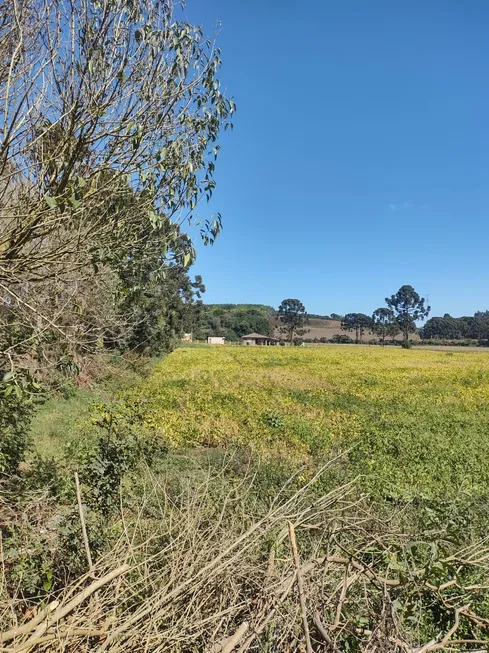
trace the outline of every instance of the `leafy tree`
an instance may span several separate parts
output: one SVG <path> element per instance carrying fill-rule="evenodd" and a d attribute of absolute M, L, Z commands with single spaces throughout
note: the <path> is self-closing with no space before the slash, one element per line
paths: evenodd
<path fill-rule="evenodd" d="M 425 299 L 420 297 L 411 285 L 403 285 L 398 292 L 385 300 L 389 308 L 391 309 L 403 335 L 403 339 L 406 344 L 409 338 L 409 333 L 415 332 L 416 328 L 416 321 L 421 320 L 428 316 L 431 308 L 425 305 Z"/>
<path fill-rule="evenodd" d="M 355 331 L 355 341 L 357 344 L 363 342 L 363 336 L 366 330 L 370 328 L 372 321 L 370 317 L 361 313 L 349 313 L 344 316 L 341 324 L 341 328 L 346 331 Z"/>
<path fill-rule="evenodd" d="M 281 324 L 280 331 L 286 335 L 290 344 L 293 344 L 295 336 L 299 336 L 304 335 L 308 330 L 304 328 L 307 323 L 307 315 L 305 307 L 298 299 L 291 299 L 290 298 L 282 301 L 278 309 L 279 320 Z"/>
<path fill-rule="evenodd" d="M 191 331 L 196 315 L 195 311 L 199 309 L 198 303 L 205 289 L 201 277 L 197 275 L 193 281 L 189 276 L 187 268 L 175 263 L 166 269 L 164 276 L 156 275 L 139 284 L 131 284 L 133 288 L 132 292 L 126 295 L 121 310 L 126 319 L 131 318 L 132 323 L 125 346 L 152 355 L 157 355 L 164 351 L 171 350 L 185 332 Z"/>
<path fill-rule="evenodd" d="M 52 335 L 62 346 L 73 347 L 86 340 L 83 319 L 76 321 L 77 309 L 100 305 L 98 295 L 90 290 L 90 280 L 110 276 L 111 311 L 107 311 L 98 331 L 120 331 L 119 293 L 135 294 L 134 286 L 124 287 L 124 280 L 136 276 L 123 269 L 136 261 L 153 292 L 156 273 L 174 264 L 186 269 L 195 256 L 191 236 L 182 232 L 182 223 L 192 224 L 199 200 L 210 199 L 215 185 L 213 175 L 219 147 L 216 143 L 221 128 L 229 125 L 236 106 L 222 94 L 217 76 L 221 63 L 219 48 L 203 37 L 202 28 L 174 19 L 173 3 L 160 0 L 111 0 L 103 3 L 90 0 L 31 0 L 20 5 L 16 0 L 5 0 L 1 8 L 8 19 L 0 21 L 0 119 L 3 135 L 0 152 L 0 290 L 15 318 L 0 326 L 23 325 L 27 338 L 17 329 L 14 341 L 1 354 L 9 360 L 28 343 L 30 356 L 36 356 Z M 222 227 L 219 216 L 203 221 L 200 235 L 210 245 Z M 50 310 L 57 302 L 68 310 Z M 91 320 L 97 318 L 99 311 L 90 309 Z M 90 342 L 98 340 L 93 332 Z"/>
<path fill-rule="evenodd" d="M 338 344 L 351 344 L 354 342 L 353 341 L 350 337 L 345 334 L 335 334 L 330 340 L 331 343 Z M 320 341 L 323 342 L 328 342 L 328 338 L 321 338 Z"/>
<path fill-rule="evenodd" d="M 387 327 L 386 331 L 386 335 L 390 337 L 392 342 L 394 343 L 396 338 L 399 334 L 401 330 L 397 321 L 394 319 Z"/>
<path fill-rule="evenodd" d="M 470 337 L 475 339 L 484 340 L 489 339 L 489 311 L 477 311 L 474 315 L 470 322 Z"/>
<path fill-rule="evenodd" d="M 389 333 L 389 329 L 394 326 L 394 315 L 392 310 L 388 308 L 382 307 L 377 309 L 373 312 L 371 330 L 379 336 L 383 347 L 385 343 L 385 338 Z"/>
<path fill-rule="evenodd" d="M 209 335 L 224 335 L 229 341 L 237 341 L 242 336 L 254 332 L 266 335 L 273 335 L 273 329 L 271 323 L 272 316 L 274 312 L 271 307 L 259 305 L 243 305 L 222 304 L 218 305 L 200 305 L 199 310 L 199 317 L 193 330 L 196 339 L 204 339 Z"/>
<path fill-rule="evenodd" d="M 471 318 L 455 318 L 446 313 L 443 317 L 434 317 L 429 319 L 423 327 L 421 331 L 421 336 L 425 339 L 437 338 L 442 339 L 458 339 L 467 337 L 470 329 L 470 324 L 474 320 Z"/>

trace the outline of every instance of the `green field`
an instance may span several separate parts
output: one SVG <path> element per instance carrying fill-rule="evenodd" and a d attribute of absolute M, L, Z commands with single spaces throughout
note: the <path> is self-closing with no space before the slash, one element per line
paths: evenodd
<path fill-rule="evenodd" d="M 7 560 L 5 587 L 24 596 L 68 601 L 86 567 L 73 479 L 79 473 L 91 547 L 99 577 L 128 560 L 132 566 L 113 606 L 114 586 L 104 593 L 104 609 L 89 613 L 90 624 L 106 610 L 115 615 L 114 639 L 121 634 L 123 650 L 169 650 L 186 653 L 209 650 L 209 642 L 223 641 L 248 624 L 254 653 L 304 650 L 300 600 L 295 583 L 296 566 L 291 551 L 293 525 L 304 576 L 305 609 L 315 650 L 351 651 L 486 651 L 489 634 L 489 548 L 486 541 L 489 524 L 489 356 L 484 352 L 451 352 L 353 347 L 297 348 L 181 347 L 137 379 L 45 403 L 32 424 L 38 457 L 28 461 L 26 481 L 43 490 L 41 507 L 36 493 L 30 511 L 43 511 L 43 531 L 25 527 L 21 511 L 6 540 Z M 75 618 L 87 620 L 83 605 Z M 4 609 L 4 622 L 10 624 L 10 613 Z M 316 626 L 318 615 L 326 636 Z"/>
<path fill-rule="evenodd" d="M 132 394 L 132 398 L 142 401 L 146 422 L 155 429 L 166 442 L 176 446 L 198 445 L 227 447 L 244 445 L 261 456 L 279 456 L 299 464 L 345 452 L 352 473 L 361 474 L 368 490 L 385 495 L 409 497 L 455 497 L 485 494 L 489 481 L 489 357 L 486 353 L 417 351 L 359 347 L 323 348 L 221 348 L 180 348 L 159 365 Z"/>

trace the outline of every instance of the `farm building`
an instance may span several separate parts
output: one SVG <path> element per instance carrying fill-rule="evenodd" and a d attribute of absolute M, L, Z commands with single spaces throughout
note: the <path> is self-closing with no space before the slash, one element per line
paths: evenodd
<path fill-rule="evenodd" d="M 207 344 L 220 345 L 224 345 L 225 343 L 225 339 L 224 337 L 216 336 L 209 336 L 207 339 Z"/>
<path fill-rule="evenodd" d="M 253 333 L 241 337 L 241 341 L 243 345 L 251 345 L 272 346 L 276 345 L 280 342 L 278 339 L 268 336 L 260 335 L 262 334 Z"/>

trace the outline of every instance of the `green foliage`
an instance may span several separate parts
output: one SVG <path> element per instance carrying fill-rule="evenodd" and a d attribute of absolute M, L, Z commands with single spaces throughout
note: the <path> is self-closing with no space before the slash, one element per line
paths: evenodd
<path fill-rule="evenodd" d="M 97 407 L 98 414 L 93 420 L 94 434 L 80 446 L 73 441 L 68 448 L 67 457 L 69 466 L 75 465 L 79 472 L 80 478 L 85 488 L 84 497 L 89 508 L 106 517 L 119 509 L 119 492 L 121 484 L 126 475 L 135 470 L 140 463 L 144 461 L 153 463 L 159 460 L 167 451 L 163 440 L 157 437 L 153 429 L 146 420 L 140 404 L 134 401 L 114 406 L 101 405 Z"/>
<path fill-rule="evenodd" d="M 423 339 L 456 340 L 469 340 L 480 341 L 489 340 L 489 311 L 475 312 L 473 317 L 466 317 L 455 318 L 446 313 L 443 317 L 434 317 L 429 319 L 423 327 L 420 334 Z"/>
<path fill-rule="evenodd" d="M 385 299 L 388 306 L 392 311 L 395 319 L 403 335 L 404 340 L 407 341 L 410 333 L 416 331 L 416 321 L 423 320 L 427 317 L 431 309 L 430 307 L 425 305 L 425 299 L 420 297 L 411 285 L 404 285 L 394 295 Z"/>
<path fill-rule="evenodd" d="M 386 336 L 393 332 L 397 325 L 395 321 L 393 311 L 388 308 L 382 307 L 377 309 L 373 312 L 371 328 L 373 333 L 379 334 L 382 346 L 384 345 Z"/>
<path fill-rule="evenodd" d="M 170 350 L 194 321 L 193 308 L 203 290 L 202 279 L 190 280 L 188 271 L 195 258 L 194 227 L 206 245 L 212 245 L 223 226 L 220 214 L 207 216 L 198 222 L 195 212 L 201 201 L 210 201 L 216 185 L 214 175 L 220 148 L 217 141 L 222 129 L 231 128 L 236 105 L 221 89 L 218 73 L 222 63 L 219 48 L 205 37 L 201 27 L 178 18 L 171 1 L 149 0 L 72 3 L 54 0 L 47 13 L 42 0 L 27 2 L 18 20 L 5 20 L 0 26 L 0 43 L 20 43 L 4 52 L 9 75 L 0 76 L 0 91 L 8 96 L 10 109 L 5 116 L 3 151 L 8 180 L 2 186 L 2 218 L 0 230 L 3 289 L 0 306 L 0 355 L 33 370 L 50 386 L 54 372 L 64 378 L 80 373 L 82 357 L 107 347 L 159 353 Z M 15 1 L 7 0 L 2 7 L 6 16 L 16 16 Z M 30 114 L 29 124 L 22 128 L 15 116 Z"/>
<path fill-rule="evenodd" d="M 365 331 L 372 327 L 372 318 L 362 313 L 350 313 L 345 315 L 342 321 L 341 326 L 342 329 L 348 331 L 355 331 L 355 343 L 362 343 Z"/>
<path fill-rule="evenodd" d="M 37 395 L 40 389 L 39 385 L 26 375 L 16 374 L 8 372 L 4 374 L 0 386 L 0 475 L 9 477 L 17 473 L 19 465 L 24 459 L 31 445 L 31 439 L 29 435 L 29 427 L 35 406 Z"/>
<path fill-rule="evenodd" d="M 196 340 L 205 340 L 209 336 L 225 336 L 227 340 L 231 342 L 238 341 L 241 337 L 250 333 L 258 333 L 268 336 L 273 336 L 272 320 L 274 313 L 273 308 L 264 305 L 242 304 L 213 304 L 208 305 L 202 304 L 192 323 L 189 328 Z"/>
<path fill-rule="evenodd" d="M 158 355 L 166 351 L 171 351 L 180 340 L 185 332 L 192 332 L 194 324 L 200 317 L 200 312 L 202 308 L 201 297 L 206 290 L 201 278 L 198 274 L 193 281 L 189 276 L 187 268 L 174 264 L 162 270 L 158 268 L 157 259 L 152 266 L 146 265 L 142 268 L 136 263 L 128 262 L 124 275 L 124 282 L 127 290 L 121 305 L 121 312 L 126 315 L 131 315 L 134 324 L 128 337 L 123 344 L 123 348 L 139 351 L 151 356 Z"/>
<path fill-rule="evenodd" d="M 351 338 L 345 334 L 335 334 L 330 340 L 331 343 L 336 344 L 352 344 L 353 342 L 352 338 Z M 327 338 L 321 338 L 320 341 L 323 342 L 327 342 Z"/>
<path fill-rule="evenodd" d="M 293 299 L 289 298 L 282 301 L 278 309 L 278 315 L 281 326 L 280 327 L 280 331 L 286 335 L 289 342 L 292 344 L 295 337 L 304 335 L 308 330 L 304 328 L 307 323 L 308 319 L 305 307 L 298 299 Z"/>
<path fill-rule="evenodd" d="M 4 536 L 3 563 L 7 569 L 6 580 L 9 587 L 15 587 L 24 600 L 30 600 L 46 594 L 53 588 L 54 572 L 54 561 L 48 535 L 45 529 L 36 528 L 33 523 L 25 524 L 12 526 Z"/>

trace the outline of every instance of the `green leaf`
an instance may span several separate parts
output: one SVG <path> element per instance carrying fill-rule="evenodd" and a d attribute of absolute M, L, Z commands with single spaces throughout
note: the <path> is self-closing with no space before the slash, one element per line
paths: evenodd
<path fill-rule="evenodd" d="M 57 204 L 56 199 L 50 196 L 45 196 L 45 200 L 47 204 L 51 209 L 55 209 L 57 206 Z"/>

